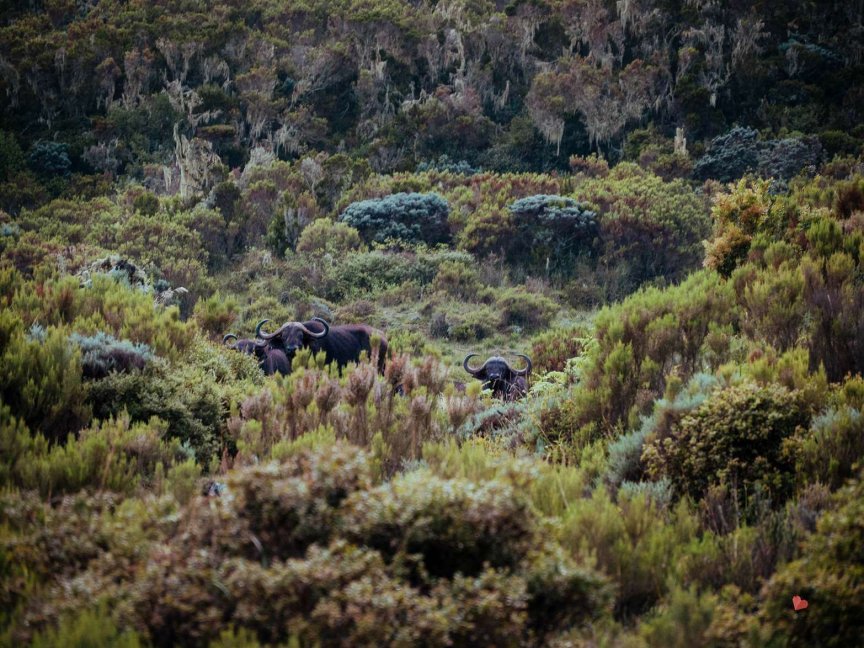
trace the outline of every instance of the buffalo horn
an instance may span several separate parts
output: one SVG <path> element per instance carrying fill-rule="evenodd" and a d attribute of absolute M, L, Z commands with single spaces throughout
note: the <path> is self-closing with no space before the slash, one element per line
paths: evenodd
<path fill-rule="evenodd" d="M 255 333 L 257 338 L 265 340 L 269 340 L 272 339 L 278 335 L 280 331 L 278 330 L 271 334 L 261 332 L 262 326 L 271 320 L 268 319 L 263 319 L 257 324 Z"/>
<path fill-rule="evenodd" d="M 465 371 L 472 375 L 476 375 L 484 370 L 486 366 L 485 362 L 481 367 L 477 368 L 472 368 L 469 364 L 469 360 L 474 357 L 479 355 L 475 353 L 469 353 L 465 358 L 463 362 L 463 367 Z"/>
<path fill-rule="evenodd" d="M 317 333 L 311 331 L 302 324 L 300 326 L 306 334 L 313 338 L 317 339 L 324 338 L 329 332 L 330 327 L 328 323 L 323 319 L 318 317 L 314 317 L 311 321 L 316 321 L 322 324 L 324 328 L 323 332 Z"/>
<path fill-rule="evenodd" d="M 238 336 L 232 333 L 225 334 L 222 341 L 223 345 L 227 343 L 230 339 L 234 339 L 235 343 L 238 338 Z"/>
<path fill-rule="evenodd" d="M 526 376 L 531 370 L 533 365 L 531 359 L 527 355 L 521 354 L 516 354 L 517 357 L 520 357 L 525 359 L 527 363 L 526 367 L 520 370 L 511 369 L 515 375 L 522 376 Z"/>

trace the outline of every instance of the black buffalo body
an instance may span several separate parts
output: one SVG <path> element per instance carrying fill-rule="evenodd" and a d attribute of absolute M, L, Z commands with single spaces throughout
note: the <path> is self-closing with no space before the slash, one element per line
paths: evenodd
<path fill-rule="evenodd" d="M 523 397 L 527 392 L 528 386 L 527 379 L 532 367 L 532 363 L 529 357 L 518 353 L 517 356 L 525 359 L 527 364 L 523 369 L 513 369 L 504 357 L 496 356 L 491 357 L 481 366 L 477 368 L 469 366 L 469 360 L 478 355 L 473 353 L 466 356 L 463 362 L 463 368 L 476 379 L 483 381 L 485 387 L 492 391 L 493 397 L 508 401 L 513 401 Z"/>
<path fill-rule="evenodd" d="M 287 374 L 291 372 L 291 361 L 285 352 L 280 349 L 272 347 L 263 341 L 254 339 L 240 339 L 235 335 L 229 333 L 223 337 L 223 345 L 233 338 L 234 344 L 229 344 L 229 348 L 249 355 L 253 355 L 257 358 L 259 365 L 266 375 L 281 374 Z"/>
<path fill-rule="evenodd" d="M 379 373 L 383 373 L 388 348 L 386 339 L 382 332 L 363 324 L 331 326 L 322 318 L 315 318 L 306 322 L 291 322 L 283 324 L 278 330 L 272 333 L 263 333 L 260 328 L 269 320 L 261 321 L 256 330 L 256 336 L 275 349 L 281 349 L 290 359 L 300 348 L 310 348 L 314 355 L 323 350 L 327 363 L 336 363 L 340 370 L 349 363 L 359 361 L 364 350 L 371 359 L 372 355 L 372 338 L 377 336 L 381 339 L 378 351 L 377 365 Z"/>

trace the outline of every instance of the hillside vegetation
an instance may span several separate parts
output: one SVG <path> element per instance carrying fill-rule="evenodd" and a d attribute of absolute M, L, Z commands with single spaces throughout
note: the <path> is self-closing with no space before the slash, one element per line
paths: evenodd
<path fill-rule="evenodd" d="M 855 646 L 864 634 L 864 115 L 861 3 L 633 0 L 241 2 L 0 1 L 0 642 L 0 646 L 603 646 L 628 647 Z M 312 319 L 368 324 L 384 332 L 389 348 L 383 373 L 364 359 L 340 371 L 306 349 L 297 352 L 286 375 L 265 375 L 255 358 L 222 344 L 225 333 L 254 339 L 256 326 Z M 471 351 L 482 356 L 528 354 L 534 364 L 525 398 L 498 401 L 461 367 Z"/>

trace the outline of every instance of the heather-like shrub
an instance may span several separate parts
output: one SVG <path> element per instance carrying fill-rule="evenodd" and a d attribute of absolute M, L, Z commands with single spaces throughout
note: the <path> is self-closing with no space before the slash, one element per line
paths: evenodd
<path fill-rule="evenodd" d="M 864 457 L 864 419 L 858 410 L 846 406 L 838 410 L 832 409 L 814 418 L 808 433 L 798 439 L 798 475 L 809 483 L 820 482 L 828 485 L 833 489 L 839 488 L 846 479 L 854 475 L 854 468 Z"/>
<path fill-rule="evenodd" d="M 709 233 L 710 225 L 706 201 L 681 179 L 668 182 L 630 163 L 621 163 L 611 171 L 608 177 L 587 180 L 576 187 L 573 194 L 574 198 L 597 212 L 602 244 L 596 264 L 603 280 L 606 297 L 610 299 L 620 298 L 630 293 L 645 282 L 660 278 L 670 281 L 682 280 L 687 273 L 698 268 L 703 256 L 703 241 Z"/>
<path fill-rule="evenodd" d="M 761 640 L 762 644 L 797 646 L 821 645 L 835 647 L 856 645 L 864 634 L 864 582 L 861 577 L 864 567 L 864 490 L 860 479 L 856 479 L 835 496 L 835 508 L 824 513 L 817 523 L 816 531 L 805 540 L 801 558 L 783 565 L 765 586 L 762 596 L 764 603 L 759 619 L 763 626 Z M 796 594 L 809 602 L 805 613 L 791 614 L 791 599 Z"/>
<path fill-rule="evenodd" d="M 451 239 L 448 224 L 449 204 L 438 194 L 398 193 L 382 198 L 363 201 L 350 204 L 339 217 L 340 221 L 356 229 L 367 242 L 375 241 L 383 243 L 389 239 L 399 239 L 406 242 L 434 244 L 447 242 Z"/>
<path fill-rule="evenodd" d="M 119 630 L 104 603 L 93 609 L 63 617 L 56 628 L 48 629 L 35 635 L 30 645 L 36 648 L 80 648 L 84 646 L 110 646 L 118 648 L 139 648 L 143 645 L 139 636 L 134 630 Z"/>
<path fill-rule="evenodd" d="M 658 478 L 664 476 L 670 479 L 678 492 L 699 500 L 712 485 L 726 485 L 744 501 L 754 492 L 757 482 L 769 493 L 775 502 L 783 501 L 791 494 L 794 481 L 794 457 L 783 442 L 808 424 L 811 416 L 795 393 L 774 385 L 762 387 L 746 383 L 716 392 L 700 406 L 667 429 L 668 436 L 650 438 L 642 455 L 650 474 Z"/>
<path fill-rule="evenodd" d="M 560 309 L 557 303 L 541 294 L 530 292 L 522 287 L 513 287 L 499 292 L 496 296 L 495 306 L 500 314 L 500 326 L 518 326 L 528 331 L 547 326 Z"/>
<path fill-rule="evenodd" d="M 419 562 L 414 568 L 418 574 L 428 573 L 432 577 L 452 577 L 458 572 L 468 576 L 477 575 L 485 562 L 496 568 L 514 568 L 529 550 L 535 530 L 535 522 L 527 501 L 522 498 L 509 486 L 494 481 L 480 484 L 459 480 L 442 480 L 418 471 L 396 477 L 376 490 L 350 498 L 347 504 L 346 532 L 353 541 L 376 549 L 390 560 L 397 560 L 411 566 L 417 555 Z"/>
<path fill-rule="evenodd" d="M 456 340 L 466 342 L 482 340 L 491 337 L 497 333 L 501 324 L 499 312 L 492 308 L 485 306 L 472 310 L 463 315 L 453 315 L 446 317 L 444 313 L 440 313 L 446 326 L 443 337 L 451 337 Z M 436 322 L 433 317 L 433 325 Z"/>
<path fill-rule="evenodd" d="M 297 251 L 317 255 L 330 254 L 336 257 L 358 249 L 363 245 L 359 232 L 352 227 L 342 222 L 334 222 L 327 219 L 318 219 L 306 226 L 300 235 L 297 245 Z"/>
<path fill-rule="evenodd" d="M 555 432 L 566 437 L 592 437 L 599 431 L 613 432 L 625 425 L 637 427 L 639 414 L 646 414 L 653 400 L 665 392 L 667 377 L 675 371 L 680 379 L 686 380 L 702 367 L 702 362 L 720 363 L 728 353 L 728 335 L 725 328 L 736 319 L 732 286 L 723 282 L 716 274 L 700 272 L 692 275 L 680 285 L 666 290 L 650 289 L 638 292 L 620 304 L 602 310 L 595 318 L 595 332 L 579 362 L 581 382 L 573 388 L 569 399 L 560 406 Z"/>
<path fill-rule="evenodd" d="M 64 439 L 69 432 L 76 431 L 90 419 L 90 408 L 86 402 L 81 367 L 81 354 L 76 346 L 70 345 L 64 333 L 53 327 L 48 329 L 44 340 L 30 339 L 24 334 L 24 326 L 11 310 L 4 310 L 0 315 L 0 397 L 16 417 L 20 417 L 32 431 L 40 432 L 50 441 Z"/>
<path fill-rule="evenodd" d="M 697 161 L 693 169 L 693 175 L 700 180 L 714 179 L 723 182 L 730 182 L 738 179 L 749 172 L 755 172 L 764 177 L 772 177 L 788 181 L 806 167 L 818 164 L 822 155 L 822 148 L 817 137 L 797 138 L 789 138 L 780 140 L 760 141 L 756 130 L 746 127 L 736 127 L 725 134 L 712 139 L 706 154 Z"/>
<path fill-rule="evenodd" d="M 155 416 L 167 423 L 167 434 L 192 448 L 199 461 L 205 465 L 221 448 L 221 434 L 226 413 L 223 388 L 216 379 L 201 379 L 208 374 L 193 366 L 172 364 L 157 359 L 143 370 L 132 373 L 113 373 L 88 385 L 86 403 L 92 406 L 94 417 L 101 419 L 118 416 L 125 410 L 133 421 L 147 421 Z"/>
<path fill-rule="evenodd" d="M 99 332 L 93 336 L 83 336 L 77 333 L 70 336 L 69 340 L 81 349 L 81 364 L 84 378 L 98 379 L 103 378 L 112 372 L 126 372 L 143 369 L 154 356 L 151 350 L 147 344 L 136 344 L 126 340 L 118 340 L 105 332 Z"/>
<path fill-rule="evenodd" d="M 515 229 L 515 236 L 509 251 L 510 258 L 514 263 L 537 269 L 545 269 L 546 274 L 571 275 L 576 258 L 593 252 L 598 230 L 596 213 L 587 209 L 571 198 L 553 195 L 536 195 L 517 200 L 508 206 Z"/>
<path fill-rule="evenodd" d="M 85 488 L 131 494 L 144 482 L 151 483 L 158 471 L 165 472 L 186 456 L 177 440 L 163 441 L 167 426 L 156 418 L 144 423 L 131 424 L 129 417 L 124 415 L 116 420 L 103 421 L 81 431 L 76 435 L 70 434 L 64 443 L 51 444 L 39 433 L 31 434 L 22 423 L 9 415 L 8 409 L 4 408 L 0 413 L 0 442 L 6 462 L 0 472 L 0 483 L 25 489 L 37 490 L 45 496 L 76 492 Z"/>
<path fill-rule="evenodd" d="M 200 328 L 210 337 L 219 340 L 228 332 L 238 315 L 239 304 L 236 299 L 230 296 L 225 296 L 218 292 L 205 299 L 200 299 L 196 302 L 193 312 L 193 317 Z"/>
<path fill-rule="evenodd" d="M 0 181 L 4 181 L 21 171 L 24 166 L 25 160 L 23 152 L 18 143 L 14 134 L 0 129 Z"/>
<path fill-rule="evenodd" d="M 618 503 L 614 503 L 604 488 L 593 490 L 591 497 L 574 499 L 563 515 L 558 535 L 562 545 L 578 558 L 591 556 L 597 569 L 608 575 L 616 586 L 615 601 L 616 615 L 627 615 L 648 610 L 667 592 L 669 574 L 673 573 L 680 554 L 685 546 L 698 534 L 698 520 L 688 511 L 685 502 L 672 509 L 665 509 L 642 493 L 629 497 L 619 492 Z"/>
<path fill-rule="evenodd" d="M 68 145 L 64 143 L 41 140 L 33 145 L 27 155 L 28 166 L 37 174 L 46 177 L 57 175 L 64 177 L 70 175 L 71 163 L 68 152 Z"/>
<path fill-rule="evenodd" d="M 534 369 L 538 374 L 548 371 L 563 371 L 568 360 L 579 356 L 583 350 L 583 340 L 587 334 L 586 328 L 581 326 L 566 328 L 555 328 L 537 335 L 531 339 L 531 347 L 530 356 L 534 365 Z"/>
<path fill-rule="evenodd" d="M 428 283 L 433 279 L 435 272 L 434 266 L 415 256 L 406 253 L 398 254 L 390 254 L 380 250 L 374 250 L 367 252 L 354 252 L 343 258 L 341 262 L 333 267 L 326 288 L 326 297 L 336 300 L 365 297 L 408 282 L 416 282 L 421 285 Z"/>
<path fill-rule="evenodd" d="M 432 290 L 444 292 L 455 298 L 463 300 L 475 300 L 482 285 L 473 263 L 464 264 L 456 261 L 444 261 L 439 267 L 436 275 L 431 285 Z"/>

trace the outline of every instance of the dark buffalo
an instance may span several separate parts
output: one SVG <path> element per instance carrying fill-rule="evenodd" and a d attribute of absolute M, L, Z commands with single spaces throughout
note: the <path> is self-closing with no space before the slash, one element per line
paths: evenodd
<path fill-rule="evenodd" d="M 463 365 L 464 369 L 474 377 L 483 382 L 486 388 L 491 389 L 494 397 L 507 401 L 513 401 L 525 396 L 528 387 L 527 379 L 532 367 L 532 362 L 528 356 L 521 354 L 516 355 L 525 359 L 527 363 L 524 369 L 514 370 L 503 357 L 497 356 L 490 357 L 480 368 L 474 368 L 469 365 L 469 360 L 479 354 L 471 353 L 464 358 Z"/>
<path fill-rule="evenodd" d="M 371 359 L 372 351 L 372 337 L 377 336 L 381 339 L 377 362 L 379 373 L 383 374 L 388 344 L 382 332 L 366 325 L 359 324 L 331 326 L 323 319 L 316 317 L 306 322 L 291 322 L 283 324 L 278 330 L 272 333 L 263 333 L 260 328 L 269 320 L 261 321 L 256 329 L 256 336 L 271 346 L 283 350 L 291 359 L 298 349 L 309 348 L 315 354 L 324 350 L 327 363 L 335 362 L 340 370 L 350 362 L 358 362 L 364 350 Z"/>
<path fill-rule="evenodd" d="M 228 347 L 243 353 L 255 356 L 258 360 L 259 365 L 266 375 L 281 374 L 288 374 L 291 370 L 291 362 L 285 352 L 280 349 L 274 348 L 263 341 L 251 339 L 240 339 L 235 335 L 230 333 L 223 336 L 223 345 L 232 339 L 236 341 Z"/>

